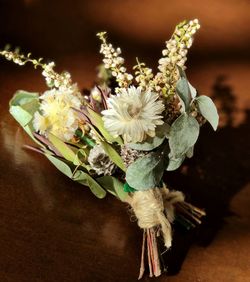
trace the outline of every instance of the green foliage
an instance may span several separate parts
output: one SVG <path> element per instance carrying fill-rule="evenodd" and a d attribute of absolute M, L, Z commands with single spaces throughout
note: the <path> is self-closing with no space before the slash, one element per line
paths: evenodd
<path fill-rule="evenodd" d="M 95 196 L 101 199 L 105 197 L 106 195 L 106 191 L 101 187 L 99 183 L 95 180 L 87 173 L 81 170 L 77 170 L 74 174 L 72 179 L 83 185 L 88 186 L 92 192 Z"/>
<path fill-rule="evenodd" d="M 196 93 L 197 93 L 196 89 L 188 82 L 185 72 L 179 67 L 178 68 L 180 75 L 181 76 L 176 85 L 176 90 L 178 94 L 178 95 L 183 102 L 185 109 L 186 112 L 188 112 L 190 108 L 192 100 L 193 99 L 196 97 Z"/>
<path fill-rule="evenodd" d="M 186 156 L 192 158 L 194 145 L 196 143 L 199 133 L 199 125 L 197 121 L 190 113 L 193 109 L 193 105 L 196 105 L 199 111 L 203 116 L 212 126 L 216 130 L 218 123 L 218 114 L 215 105 L 209 97 L 203 96 L 196 97 L 196 90 L 188 81 L 184 72 L 180 68 L 179 70 L 181 77 L 177 84 L 176 89 L 179 96 L 185 107 L 185 112 L 180 115 L 173 123 L 171 127 L 166 124 L 157 127 L 155 138 L 148 137 L 144 142 L 135 144 L 128 144 L 130 148 L 143 151 L 155 151 L 149 153 L 143 157 L 138 159 L 128 167 L 126 174 L 126 181 L 125 185 L 116 178 L 112 176 L 106 176 L 100 177 L 95 180 L 87 173 L 92 168 L 83 162 L 87 157 L 89 149 L 80 148 L 76 151 L 73 147 L 65 143 L 54 135 L 49 133 L 48 138 L 51 143 L 63 157 L 64 159 L 51 155 L 48 151 L 44 151 L 46 156 L 62 173 L 81 184 L 88 186 L 95 195 L 99 198 L 105 197 L 106 193 L 105 189 L 123 201 L 126 197 L 128 192 L 133 192 L 136 190 L 147 190 L 158 186 L 162 178 L 165 168 L 169 171 L 177 169 L 183 162 Z M 34 114 L 39 108 L 39 95 L 36 93 L 31 93 L 24 91 L 18 91 L 10 101 L 10 112 L 36 143 L 43 146 L 33 135 L 34 131 L 32 123 Z M 101 115 L 89 108 L 88 110 L 90 118 L 94 128 L 100 136 L 100 141 L 104 150 L 109 157 L 119 168 L 125 172 L 126 168 L 121 157 L 112 143 L 119 145 L 123 144 L 122 139 L 112 137 L 105 128 Z M 81 134 L 80 138 L 91 148 L 96 145 L 93 141 L 87 137 Z"/>
<path fill-rule="evenodd" d="M 185 155 L 188 151 L 196 142 L 198 138 L 199 132 L 199 125 L 196 119 L 186 113 L 184 113 L 181 115 L 175 120 L 170 129 L 169 138 L 169 144 L 171 152 L 171 156 L 176 159 L 177 159 Z"/>
<path fill-rule="evenodd" d="M 24 105 L 34 101 L 34 100 L 38 102 L 39 102 L 39 97 L 38 93 L 33 92 L 29 92 L 22 90 L 18 90 L 14 95 L 10 101 L 9 104 L 11 106 L 24 106 Z"/>
<path fill-rule="evenodd" d="M 182 156 L 178 158 L 171 157 L 169 158 L 169 162 L 167 167 L 167 171 L 173 171 L 179 168 L 185 159 L 185 156 Z"/>
<path fill-rule="evenodd" d="M 9 103 L 10 108 L 9 109 L 10 114 L 14 117 L 17 122 L 21 125 L 26 132 L 33 140 L 35 142 L 41 146 L 44 147 L 38 140 L 34 138 L 33 134 L 34 130 L 32 122 L 34 114 L 38 109 L 39 107 L 39 97 L 38 93 L 33 93 L 21 90 L 20 90 L 15 93 L 15 94 Z"/>
<path fill-rule="evenodd" d="M 186 154 L 186 157 L 191 158 L 193 157 L 194 151 L 194 146 L 191 146 L 188 150 Z"/>
<path fill-rule="evenodd" d="M 86 148 L 79 148 L 81 149 L 77 149 L 77 151 L 75 153 L 75 158 L 73 162 L 74 165 L 80 166 L 84 167 L 87 171 L 90 171 L 92 169 L 90 165 L 86 164 L 87 156 L 88 158 L 89 150 Z"/>
<path fill-rule="evenodd" d="M 186 153 L 186 154 L 183 155 L 179 157 L 175 157 L 171 155 L 171 152 L 169 155 L 169 162 L 166 170 L 169 171 L 173 171 L 177 169 L 181 166 L 185 159 L 185 157 L 191 158 L 193 155 L 194 146 L 191 146 Z"/>
<path fill-rule="evenodd" d="M 168 162 L 167 154 L 169 153 L 168 146 L 169 145 L 165 145 L 164 147 L 155 152 L 150 153 L 143 157 L 138 159 L 128 167 L 126 174 L 126 180 L 129 185 L 130 186 L 137 190 L 147 190 L 158 186 L 162 178 L 163 174 Z"/>
<path fill-rule="evenodd" d="M 197 90 L 188 82 L 188 84 L 190 91 L 192 99 L 194 99 L 195 98 L 197 94 Z"/>
<path fill-rule="evenodd" d="M 65 175 L 69 177 L 70 178 L 72 178 L 73 175 L 70 167 L 66 162 L 61 159 L 58 158 L 49 154 L 45 154 L 45 155 L 54 166 L 61 172 Z"/>
<path fill-rule="evenodd" d="M 100 115 L 94 111 L 92 109 L 88 108 L 89 118 L 90 116 L 91 121 L 93 124 L 100 132 L 107 142 L 111 143 L 115 143 L 115 142 L 119 144 L 120 145 L 124 144 L 123 143 L 122 139 L 120 137 L 116 137 L 116 138 L 111 135 L 106 129 L 104 125 L 104 123 L 102 119 L 101 115 Z"/>
<path fill-rule="evenodd" d="M 154 137 L 148 137 L 144 142 L 140 143 L 129 143 L 128 146 L 133 149 L 137 150 L 146 151 L 150 151 L 156 148 L 162 144 L 165 139 L 167 134 L 169 133 L 170 127 L 169 125 L 165 123 L 165 124 L 156 127 L 156 136 Z"/>
<path fill-rule="evenodd" d="M 32 115 L 30 114 L 26 111 L 20 106 L 11 106 L 10 108 L 10 112 L 13 117 L 19 122 L 22 127 L 23 127 L 27 126 L 32 119 Z"/>
<path fill-rule="evenodd" d="M 121 170 L 126 171 L 126 168 L 123 161 L 121 157 L 115 149 L 109 144 L 105 142 L 101 142 L 101 144 L 105 152 L 109 157 Z"/>
<path fill-rule="evenodd" d="M 54 135 L 50 133 L 48 133 L 48 138 L 51 143 L 56 149 L 63 157 L 74 165 L 80 167 L 84 168 L 88 171 L 92 170 L 91 169 L 91 167 L 85 163 L 87 156 L 88 149 L 81 148 L 76 150 L 76 149 L 65 143 L 57 137 Z M 80 159 L 84 158 L 85 160 L 83 161 Z"/>
<path fill-rule="evenodd" d="M 219 118 L 218 113 L 216 107 L 211 98 L 202 95 L 198 97 L 194 100 L 198 103 L 197 104 L 199 111 L 206 120 L 210 123 L 214 130 L 216 130 L 218 126 Z"/>
<path fill-rule="evenodd" d="M 95 195 L 99 198 L 105 198 L 106 192 L 89 174 L 84 172 L 80 170 L 76 170 L 73 175 L 71 167 L 75 167 L 74 165 L 86 167 L 83 163 L 79 161 L 77 154 L 66 144 L 58 138 L 52 134 L 49 134 L 48 138 L 53 145 L 61 154 L 65 159 L 65 161 L 57 157 L 53 156 L 48 152 L 46 151 L 45 156 L 55 165 L 57 169 L 70 178 L 76 181 L 81 184 L 88 186 Z M 39 97 L 37 93 L 31 93 L 24 91 L 18 91 L 10 101 L 10 112 L 13 116 L 36 143 L 43 147 L 45 147 L 33 136 L 34 130 L 32 123 L 34 113 L 39 109 Z M 71 163 L 67 163 L 68 160 Z"/>
<path fill-rule="evenodd" d="M 96 181 L 104 188 L 110 193 L 115 196 L 122 201 L 124 201 L 128 194 L 129 193 L 125 192 L 123 188 L 124 184 L 116 178 L 111 176 L 102 176 L 104 177 L 97 178 Z"/>
<path fill-rule="evenodd" d="M 76 154 L 70 147 L 57 137 L 51 133 L 48 133 L 48 138 L 49 140 L 62 156 L 67 160 L 75 164 L 76 165 L 80 165 L 81 163 L 77 157 Z"/>
<path fill-rule="evenodd" d="M 216 108 L 214 104 L 210 98 L 206 96 L 202 96 L 196 97 L 197 92 L 195 88 L 188 82 L 185 72 L 179 67 L 178 68 L 181 77 L 177 83 L 176 90 L 178 94 L 182 104 L 185 112 L 180 115 L 174 122 L 171 127 L 169 137 L 169 145 L 171 151 L 169 155 L 169 163 L 167 169 L 168 171 L 178 169 L 186 157 L 192 158 L 193 154 L 194 144 L 196 143 L 199 133 L 199 125 L 196 119 L 189 114 L 194 109 L 193 105 L 194 101 L 197 106 L 199 111 L 210 123 L 215 131 L 218 125 L 218 114 Z"/>
<path fill-rule="evenodd" d="M 190 89 L 188 83 L 188 82 L 185 78 L 181 77 L 178 81 L 176 86 L 176 90 L 180 98 L 183 102 L 185 107 L 185 110 L 188 111 L 189 109 L 192 98 Z"/>

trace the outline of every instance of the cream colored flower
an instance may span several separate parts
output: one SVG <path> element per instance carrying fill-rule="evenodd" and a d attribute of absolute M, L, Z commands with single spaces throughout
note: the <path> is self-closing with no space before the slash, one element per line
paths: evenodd
<path fill-rule="evenodd" d="M 78 127 L 78 117 L 76 112 L 72 108 L 80 109 L 81 104 L 81 98 L 79 93 L 72 89 L 63 91 L 55 89 L 47 91 L 40 97 L 41 102 L 39 110 L 35 113 L 33 123 L 35 130 L 39 132 L 44 135 L 49 132 L 55 135 L 61 139 L 67 141 L 71 139 L 74 135 L 75 131 Z"/>
<path fill-rule="evenodd" d="M 142 91 L 141 88 L 135 88 L 133 86 L 127 89 L 122 89 L 116 96 L 112 96 L 107 100 L 108 106 L 107 110 L 102 111 L 104 123 L 107 130 L 114 136 L 122 135 L 126 143 L 131 143 L 142 142 L 148 136 L 155 137 L 155 129 L 157 125 L 163 124 L 161 113 L 163 112 L 164 106 L 161 100 L 158 100 L 158 94 L 150 91 Z"/>

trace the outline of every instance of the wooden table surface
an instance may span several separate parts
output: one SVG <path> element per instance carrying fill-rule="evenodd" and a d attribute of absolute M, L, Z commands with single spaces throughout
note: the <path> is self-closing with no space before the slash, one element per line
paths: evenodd
<path fill-rule="evenodd" d="M 142 234 L 135 222 L 131 222 L 126 205 L 109 196 L 103 200 L 96 199 L 88 189 L 71 181 L 59 172 L 41 155 L 22 149 L 22 145 L 32 143 L 8 112 L 8 102 L 17 88 L 32 91 L 44 91 L 45 86 L 39 72 L 29 67 L 22 68 L 0 61 L 0 111 L 1 115 L 0 154 L 0 282 L 36 282 L 125 281 L 136 281 L 139 269 Z M 210 282 L 214 281 L 233 282 L 250 282 L 250 222 L 249 145 L 250 141 L 249 128 L 250 117 L 249 104 L 249 94 L 250 61 L 228 60 L 222 62 L 205 60 L 194 64 L 188 73 L 191 81 L 202 93 L 213 96 L 220 109 L 221 123 L 219 130 L 214 133 L 208 125 L 204 126 L 193 159 L 185 163 L 182 169 L 168 174 L 168 182 L 173 188 L 184 190 L 189 200 L 196 205 L 206 208 L 208 215 L 202 226 L 188 233 L 175 230 L 174 246 L 168 255 L 169 265 L 169 275 L 164 275 L 157 279 L 149 279 L 146 275 L 142 281 L 195 282 Z M 72 73 L 74 80 L 79 82 L 80 87 L 90 87 L 95 75 L 94 70 L 97 60 L 90 56 L 86 59 L 82 54 L 59 59 L 59 68 L 66 68 Z"/>

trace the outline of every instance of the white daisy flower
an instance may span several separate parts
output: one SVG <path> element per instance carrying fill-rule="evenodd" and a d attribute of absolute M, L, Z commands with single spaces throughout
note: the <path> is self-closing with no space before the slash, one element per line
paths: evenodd
<path fill-rule="evenodd" d="M 40 102 L 41 100 L 39 111 L 36 112 L 34 116 L 33 125 L 36 131 L 40 132 L 41 134 L 46 135 L 46 132 L 50 132 L 59 138 L 64 141 L 69 141 L 74 135 L 75 131 L 78 127 L 78 123 L 79 119 L 77 113 L 72 108 L 80 110 L 81 104 L 81 98 L 79 93 L 72 90 L 71 89 L 62 91 L 62 90 L 53 89 L 46 92 L 40 97 Z"/>
<path fill-rule="evenodd" d="M 102 111 L 105 128 L 115 137 L 122 135 L 125 143 L 131 143 L 142 142 L 148 136 L 155 137 L 155 129 L 157 125 L 163 124 L 161 113 L 163 112 L 164 106 L 161 100 L 158 100 L 159 97 L 157 93 L 151 92 L 150 90 L 142 91 L 141 87 L 136 88 L 132 86 L 127 89 L 123 89 L 115 96 L 113 95 L 107 99 L 108 109 L 103 111 Z"/>

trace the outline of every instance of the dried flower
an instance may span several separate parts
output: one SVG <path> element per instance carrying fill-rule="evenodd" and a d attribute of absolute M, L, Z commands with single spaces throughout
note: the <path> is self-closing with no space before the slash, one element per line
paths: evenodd
<path fill-rule="evenodd" d="M 89 154 L 88 161 L 94 171 L 99 175 L 103 174 L 106 175 L 112 175 L 116 167 L 114 163 L 113 163 L 105 152 L 101 145 L 96 145 L 95 147 L 91 149 Z"/>
<path fill-rule="evenodd" d="M 79 118 L 76 112 L 73 108 L 80 109 L 82 103 L 80 94 L 76 91 L 69 90 L 61 91 L 63 90 L 51 89 L 53 90 L 46 91 L 40 98 L 41 101 L 39 111 L 35 112 L 33 123 L 35 130 L 38 131 L 42 134 L 46 135 L 46 132 L 50 132 L 65 141 L 70 140 L 74 135 L 75 131 L 78 127 Z"/>
<path fill-rule="evenodd" d="M 0 55 L 4 56 L 7 60 L 11 60 L 15 63 L 19 65 L 24 65 L 27 63 L 32 63 L 34 66 L 34 68 L 41 67 L 43 70 L 42 74 L 45 78 L 48 86 L 58 88 L 62 90 L 71 88 L 72 86 L 74 89 L 74 85 L 72 85 L 71 76 L 68 72 L 64 72 L 60 74 L 56 73 L 53 68 L 55 67 L 55 63 L 53 62 L 47 63 L 49 64 L 42 63 L 43 58 L 36 59 L 32 59 L 31 57 L 31 53 L 30 52 L 27 56 L 23 54 L 19 54 L 19 50 L 17 49 L 16 51 L 12 51 L 6 50 L 0 51 Z"/>
<path fill-rule="evenodd" d="M 184 21 L 177 26 L 170 40 L 166 42 L 166 49 L 162 50 L 163 57 L 159 61 L 159 65 L 158 69 L 161 70 L 156 75 L 151 84 L 152 88 L 156 91 L 160 92 L 166 97 L 174 96 L 175 92 L 176 84 L 179 78 L 179 73 L 177 67 L 177 65 L 184 69 L 185 69 L 185 63 L 187 59 L 186 55 L 188 50 L 191 46 L 193 41 L 193 37 L 196 32 L 200 27 L 199 23 L 197 19 L 188 22 Z"/>
<path fill-rule="evenodd" d="M 90 92 L 91 97 L 96 101 L 100 103 L 101 103 L 102 99 L 101 93 L 99 89 L 95 86 L 95 87 L 92 88 Z"/>
<path fill-rule="evenodd" d="M 135 75 L 136 75 L 135 79 L 140 87 L 144 89 L 148 88 L 152 79 L 154 75 L 153 74 L 152 69 L 146 67 L 145 63 L 140 63 L 137 57 L 137 66 L 136 64 L 133 68 L 135 71 Z"/>
<path fill-rule="evenodd" d="M 144 156 L 148 154 L 148 152 L 144 151 L 139 151 L 131 148 L 126 145 L 123 145 L 121 148 L 121 156 L 126 166 L 127 167 L 133 163 L 139 158 Z"/>
<path fill-rule="evenodd" d="M 100 53 L 104 55 L 104 57 L 103 62 L 106 69 L 110 69 L 112 74 L 116 79 L 120 87 L 127 87 L 131 84 L 133 77 L 132 75 L 127 73 L 126 69 L 123 65 L 124 63 L 124 59 L 120 56 L 121 52 L 120 48 L 115 49 L 112 45 L 113 44 L 108 44 L 106 38 L 106 32 L 101 32 L 96 35 L 100 38 L 102 42 L 101 46 Z"/>
<path fill-rule="evenodd" d="M 131 143 L 141 142 L 148 136 L 155 137 L 155 129 L 157 125 L 163 124 L 161 113 L 163 112 L 164 106 L 161 100 L 158 100 L 158 94 L 150 91 L 143 91 L 138 87 L 137 89 L 133 86 L 127 89 L 121 89 L 121 92 L 116 96 L 112 96 L 107 99 L 108 109 L 103 111 L 102 111 L 105 128 L 114 136 L 122 135 L 126 143 L 133 142 Z"/>

